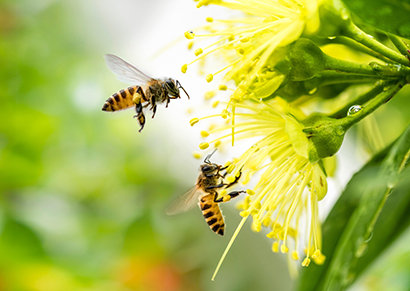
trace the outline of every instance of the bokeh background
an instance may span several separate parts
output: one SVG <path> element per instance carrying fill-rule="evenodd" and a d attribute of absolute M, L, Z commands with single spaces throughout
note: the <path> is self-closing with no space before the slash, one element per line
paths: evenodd
<path fill-rule="evenodd" d="M 198 129 L 189 127 L 190 111 L 203 107 L 203 94 L 213 88 L 194 72 L 184 75 L 180 72 L 181 65 L 193 59 L 193 54 L 187 51 L 183 32 L 200 25 L 207 16 L 222 15 L 224 11 L 208 7 L 197 10 L 193 1 L 92 0 L 2 0 L 0 4 L 0 223 L 0 290 L 14 291 L 115 290 L 122 291 L 137 290 L 158 291 L 191 290 L 291 290 L 293 283 L 288 273 L 285 256 L 270 252 L 271 242 L 262 234 L 253 234 L 246 225 L 241 232 L 214 282 L 209 279 L 240 218 L 233 205 L 223 207 L 227 225 L 226 235 L 222 238 L 211 233 L 198 209 L 168 218 L 164 211 L 170 200 L 192 187 L 198 174 L 197 169 L 202 161 L 193 158 L 192 152 L 200 141 Z M 103 57 L 107 52 L 118 55 L 155 77 L 171 76 L 180 81 L 192 98 L 172 101 L 167 109 L 160 107 L 154 120 L 148 119 L 142 134 L 131 110 L 115 114 L 101 112 L 102 103 L 113 93 L 127 86 L 116 79 L 106 66 Z M 408 274 L 410 256 L 404 237 L 384 259 L 355 288 L 369 290 L 390 286 L 397 274 Z M 364 163 L 356 156 L 342 162 L 333 196 L 328 201 L 327 212 L 350 175 Z M 229 157 L 217 152 L 213 160 L 221 163 Z M 384 276 L 386 261 L 392 276 Z M 349 141 L 341 151 L 349 154 Z"/>

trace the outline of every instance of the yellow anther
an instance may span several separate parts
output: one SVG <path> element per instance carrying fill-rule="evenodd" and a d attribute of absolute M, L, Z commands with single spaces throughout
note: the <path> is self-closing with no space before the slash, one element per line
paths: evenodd
<path fill-rule="evenodd" d="M 200 144 L 199 143 L 199 147 L 202 151 L 203 150 L 209 147 L 209 143 L 205 142 L 204 142 Z"/>
<path fill-rule="evenodd" d="M 271 222 L 270 216 L 269 218 L 268 216 L 266 217 L 262 220 L 262 224 L 264 227 L 268 227 Z"/>
<path fill-rule="evenodd" d="M 203 53 L 203 49 L 201 48 L 199 48 L 195 50 L 194 53 L 196 56 L 197 56 Z"/>
<path fill-rule="evenodd" d="M 197 159 L 200 159 L 202 155 L 201 154 L 197 152 L 193 152 L 193 157 Z"/>
<path fill-rule="evenodd" d="M 240 216 L 245 217 L 249 216 L 250 212 L 249 214 L 249 211 L 245 210 L 246 211 L 241 211 L 240 214 Z"/>
<path fill-rule="evenodd" d="M 203 129 L 200 133 L 202 137 L 208 137 L 209 135 L 210 134 L 206 131 L 204 130 Z"/>
<path fill-rule="evenodd" d="M 254 195 L 255 193 L 253 190 L 249 189 L 246 190 L 246 191 L 248 195 Z"/>
<path fill-rule="evenodd" d="M 245 51 L 243 48 L 237 48 L 237 52 L 239 55 L 243 55 Z"/>
<path fill-rule="evenodd" d="M 297 261 L 299 259 L 297 251 L 293 251 L 291 257 L 293 260 Z"/>
<path fill-rule="evenodd" d="M 188 39 L 192 39 L 196 36 L 195 35 L 194 31 L 190 30 L 192 31 L 186 31 L 184 34 L 184 36 Z"/>
<path fill-rule="evenodd" d="M 189 50 L 192 49 L 194 42 L 192 41 L 190 42 L 189 42 L 187 47 Z"/>
<path fill-rule="evenodd" d="M 272 250 L 274 253 L 278 253 L 279 251 L 279 242 L 274 242 L 272 245 Z"/>
<path fill-rule="evenodd" d="M 219 101 L 217 100 L 213 102 L 212 105 L 213 108 L 216 108 L 219 103 Z"/>
<path fill-rule="evenodd" d="M 229 173 L 230 174 L 235 168 L 235 164 L 230 164 L 226 170 L 228 174 Z"/>
<path fill-rule="evenodd" d="M 226 91 L 227 90 L 227 86 L 225 85 L 219 85 L 218 89 L 222 91 Z"/>
<path fill-rule="evenodd" d="M 311 261 L 309 258 L 305 258 L 302 263 L 302 266 L 307 267 L 308 267 Z"/>
<path fill-rule="evenodd" d="M 273 232 L 274 231 L 270 232 L 266 235 L 267 237 L 272 239 L 273 238 L 275 237 L 275 233 Z"/>
<path fill-rule="evenodd" d="M 317 258 L 321 255 L 321 251 L 318 249 L 316 249 L 312 255 L 312 258 L 316 259 Z"/>
<path fill-rule="evenodd" d="M 290 250 L 288 248 L 285 244 L 282 244 L 281 247 L 281 251 L 282 253 L 286 253 Z"/>
<path fill-rule="evenodd" d="M 211 17 L 207 17 L 206 20 L 208 22 L 212 22 L 215 20 Z"/>
<path fill-rule="evenodd" d="M 222 166 L 226 167 L 232 164 L 230 161 L 228 161 Z"/>
<path fill-rule="evenodd" d="M 208 83 L 212 81 L 213 79 L 213 75 L 212 74 L 208 74 L 206 77 L 206 80 Z"/>
<path fill-rule="evenodd" d="M 318 265 L 323 265 L 326 259 L 326 256 L 322 254 L 320 256 L 314 259 L 314 262 Z"/>
<path fill-rule="evenodd" d="M 221 145 L 221 141 L 219 140 L 217 141 L 216 141 L 214 145 L 215 147 L 219 147 Z"/>
<path fill-rule="evenodd" d="M 258 219 L 254 219 L 254 220 L 251 227 L 253 231 L 257 232 L 261 231 L 261 223 Z"/>
<path fill-rule="evenodd" d="M 234 182 L 236 178 L 233 176 L 229 176 L 225 179 L 230 183 Z"/>
<path fill-rule="evenodd" d="M 184 73 L 186 73 L 188 66 L 189 65 L 185 64 L 181 67 L 181 72 Z"/>
<path fill-rule="evenodd" d="M 205 99 L 208 100 L 212 98 L 216 95 L 215 91 L 209 91 L 205 93 Z"/>
<path fill-rule="evenodd" d="M 227 190 L 225 189 L 223 189 L 223 191 L 222 189 L 218 195 L 218 197 L 222 197 L 226 195 L 227 194 Z"/>
<path fill-rule="evenodd" d="M 228 112 L 225 108 L 224 110 L 222 110 L 221 114 L 222 118 L 226 119 L 228 116 Z"/>
<path fill-rule="evenodd" d="M 190 120 L 190 125 L 192 126 L 199 122 L 199 119 L 198 118 L 194 118 Z"/>

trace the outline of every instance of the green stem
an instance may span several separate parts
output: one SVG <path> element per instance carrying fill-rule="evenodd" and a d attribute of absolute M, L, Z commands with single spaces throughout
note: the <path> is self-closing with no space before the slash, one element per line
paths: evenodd
<path fill-rule="evenodd" d="M 410 56 L 410 52 L 408 47 L 405 44 L 401 38 L 396 35 L 392 34 L 388 34 L 388 36 L 392 42 L 396 47 L 403 55 L 408 57 Z"/>
<path fill-rule="evenodd" d="M 353 100 L 352 100 L 346 105 L 344 107 L 329 115 L 329 117 L 334 118 L 341 118 L 346 116 L 348 110 L 351 106 L 356 104 L 359 105 L 363 104 L 372 99 L 383 91 L 384 87 L 387 85 L 386 82 L 377 82 L 369 91 L 361 95 L 359 95 Z"/>
<path fill-rule="evenodd" d="M 344 73 L 340 73 L 333 71 L 324 71 L 314 78 L 318 78 L 320 81 L 320 86 L 323 86 L 339 84 L 347 84 L 345 83 L 353 84 L 357 84 L 372 83 L 380 79 L 380 76 L 370 75 L 372 76 L 362 75 L 350 74 Z M 307 83 L 311 80 L 308 80 L 304 82 Z"/>
<path fill-rule="evenodd" d="M 330 40 L 330 42 L 337 44 L 342 44 L 347 46 L 355 50 L 355 51 L 359 51 L 366 54 L 381 60 L 385 62 L 391 62 L 391 60 L 385 57 L 379 53 L 374 51 L 350 38 L 343 36 L 338 36 Z"/>
<path fill-rule="evenodd" d="M 388 89 L 373 99 L 363 106 L 361 110 L 355 114 L 348 116 L 338 120 L 340 126 L 345 132 L 352 126 L 360 121 L 365 117 L 373 112 L 382 105 L 390 100 L 403 86 L 407 84 L 407 81 L 404 79 L 398 81 Z"/>
<path fill-rule="evenodd" d="M 325 65 L 325 70 L 332 70 L 345 73 L 352 74 L 364 75 L 369 76 L 376 76 L 380 79 L 388 79 L 392 77 L 410 76 L 410 69 L 406 67 L 396 64 L 392 64 L 382 65 L 375 62 L 368 64 L 363 64 L 357 63 L 335 58 L 328 55 L 324 54 L 326 62 Z"/>
<path fill-rule="evenodd" d="M 343 33 L 348 37 L 353 39 L 374 51 L 379 53 L 392 60 L 406 66 L 410 66 L 410 60 L 403 55 L 391 49 L 374 39 L 374 37 L 365 33 L 352 23 L 347 26 Z"/>

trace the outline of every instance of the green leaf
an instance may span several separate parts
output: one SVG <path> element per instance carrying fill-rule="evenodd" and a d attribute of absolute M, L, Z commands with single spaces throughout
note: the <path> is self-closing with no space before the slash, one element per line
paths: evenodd
<path fill-rule="evenodd" d="M 345 288 L 353 282 L 356 278 L 390 243 L 394 241 L 410 222 L 410 198 L 409 181 L 410 171 L 404 171 L 394 193 L 387 201 L 385 206 L 375 227 L 374 226 L 386 198 L 392 187 L 399 181 L 398 176 L 408 157 L 408 151 L 410 147 L 410 128 L 408 128 L 402 136 L 389 151 L 385 160 L 381 162 L 387 151 L 380 154 L 371 161 L 351 179 L 345 190 L 332 210 L 323 226 L 323 252 L 327 257 L 325 264 L 321 266 L 313 265 L 303 271 L 297 290 L 311 291 L 315 290 L 340 290 Z"/>
<path fill-rule="evenodd" d="M 347 7 L 365 23 L 381 30 L 395 34 L 403 37 L 410 38 L 410 23 L 409 19 L 410 11 L 410 0 L 392 1 L 394 0 L 343 0 Z"/>

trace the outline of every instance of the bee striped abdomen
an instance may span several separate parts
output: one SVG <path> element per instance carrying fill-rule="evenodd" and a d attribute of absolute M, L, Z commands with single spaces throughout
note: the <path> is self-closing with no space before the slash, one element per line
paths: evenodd
<path fill-rule="evenodd" d="M 210 194 L 202 197 L 199 202 L 199 205 L 202 211 L 204 217 L 211 230 L 220 235 L 223 236 L 225 227 L 224 220 L 218 204 L 214 201 L 214 194 Z"/>
<path fill-rule="evenodd" d="M 117 111 L 126 109 L 131 107 L 135 105 L 134 100 L 133 102 L 134 94 L 137 90 L 139 86 L 132 86 L 127 88 L 126 88 L 115 93 L 107 99 L 103 106 L 102 110 L 105 111 Z"/>

